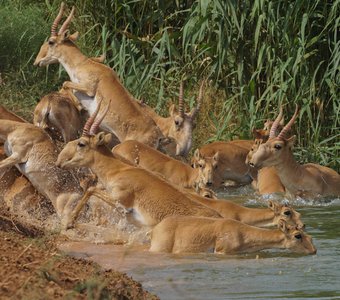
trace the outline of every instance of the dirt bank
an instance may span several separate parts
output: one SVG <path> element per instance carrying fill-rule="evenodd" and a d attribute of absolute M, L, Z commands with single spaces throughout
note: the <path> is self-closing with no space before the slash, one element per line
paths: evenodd
<path fill-rule="evenodd" d="M 140 284 L 124 274 L 112 270 L 106 271 L 101 270 L 97 264 L 81 259 L 77 259 L 66 256 L 57 249 L 57 245 L 60 240 L 59 235 L 45 234 L 39 229 L 12 218 L 9 214 L 0 214 L 0 251 L 1 255 L 0 262 L 0 299 L 123 299 L 159 299 L 145 291 Z"/>

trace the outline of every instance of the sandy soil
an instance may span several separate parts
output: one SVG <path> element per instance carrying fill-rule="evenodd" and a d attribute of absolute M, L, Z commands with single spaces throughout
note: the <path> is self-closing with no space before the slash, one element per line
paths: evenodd
<path fill-rule="evenodd" d="M 0 215 L 0 299 L 157 299 L 159 298 L 145 291 L 140 284 L 124 274 L 111 270 L 106 271 L 102 270 L 94 263 L 81 259 L 77 259 L 66 256 L 57 249 L 57 245 L 60 241 L 59 235 L 44 234 L 41 230 L 17 220 L 6 213 Z"/>

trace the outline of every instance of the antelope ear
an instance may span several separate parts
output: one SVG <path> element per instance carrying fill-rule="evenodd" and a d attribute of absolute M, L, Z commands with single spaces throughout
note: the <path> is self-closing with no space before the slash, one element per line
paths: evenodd
<path fill-rule="evenodd" d="M 271 200 L 268 201 L 268 206 L 271 210 L 275 212 L 277 211 L 277 207 L 278 207 L 277 203 Z"/>
<path fill-rule="evenodd" d="M 278 229 L 284 233 L 288 233 L 288 229 L 286 221 L 283 219 L 279 219 L 278 224 Z"/>
<path fill-rule="evenodd" d="M 175 116 L 173 115 L 177 114 L 177 110 L 175 106 L 175 104 L 171 104 L 169 108 L 169 112 L 170 116 Z"/>
<path fill-rule="evenodd" d="M 77 31 L 72 34 L 70 34 L 68 38 L 72 41 L 74 42 L 78 40 L 79 36 L 79 32 Z"/>
<path fill-rule="evenodd" d="M 216 163 L 218 162 L 219 158 L 219 151 L 218 151 L 214 154 L 213 158 Z"/>
<path fill-rule="evenodd" d="M 68 29 L 63 32 L 61 34 L 62 41 L 71 40 L 71 37 L 70 32 Z"/>
<path fill-rule="evenodd" d="M 294 135 L 288 139 L 287 140 L 288 147 L 291 149 L 293 148 L 296 138 L 296 135 Z"/>
<path fill-rule="evenodd" d="M 260 130 L 253 128 L 252 132 L 254 139 L 255 140 L 262 139 L 265 134 L 263 129 L 262 131 L 260 128 Z"/>
<path fill-rule="evenodd" d="M 196 149 L 194 153 L 194 157 L 196 161 L 200 160 L 201 156 L 199 149 Z"/>
<path fill-rule="evenodd" d="M 101 145 L 108 144 L 112 141 L 112 134 L 108 133 L 110 134 L 106 134 L 103 132 L 101 132 L 96 135 L 96 142 L 95 142 L 97 146 Z"/>

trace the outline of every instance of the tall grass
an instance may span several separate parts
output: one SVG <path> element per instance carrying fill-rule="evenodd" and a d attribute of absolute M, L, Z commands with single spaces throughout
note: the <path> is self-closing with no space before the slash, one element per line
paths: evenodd
<path fill-rule="evenodd" d="M 240 137 L 249 139 L 252 126 L 260 127 L 265 119 L 274 117 L 280 104 L 285 106 L 286 120 L 292 115 L 296 102 L 300 108 L 300 114 L 295 129 L 298 137 L 297 154 L 300 161 L 314 161 L 340 169 L 339 151 L 340 143 L 339 128 L 340 44 L 339 39 L 340 1 L 320 0 L 247 0 L 243 1 L 207 0 L 169 1 L 125 0 L 103 0 L 99 2 L 76 0 L 67 3 L 69 7 L 74 4 L 77 9 L 76 17 L 71 25 L 71 29 L 80 31 L 79 47 L 90 56 L 106 52 L 107 62 L 117 72 L 127 88 L 135 97 L 144 99 L 162 113 L 166 112 L 169 101 L 176 99 L 180 80 L 185 79 L 187 105 L 191 107 L 194 103 L 200 79 L 209 78 L 209 85 L 195 133 L 196 146 L 209 141 Z M 10 75 L 12 67 L 21 70 L 21 77 L 41 78 L 46 84 L 37 90 L 56 89 L 66 74 L 56 67 L 48 72 L 31 68 L 33 49 L 37 49 L 42 40 L 47 37 L 51 23 L 61 1 L 38 1 L 13 1 L 17 10 L 12 10 L 12 14 L 24 14 L 40 21 L 41 28 L 34 31 L 38 38 L 31 42 L 27 33 L 22 40 L 31 43 L 32 47 L 26 47 L 24 52 L 15 52 L 15 58 L 20 57 L 19 68 L 12 55 L 2 68 Z M 23 25 L 27 29 L 37 28 L 28 19 Z M 2 1 L 5 7 L 11 1 Z M 5 39 L 4 44 L 10 43 L 10 39 Z M 16 34 L 17 39 L 24 31 Z M 0 16 L 4 13 L 1 7 Z"/>

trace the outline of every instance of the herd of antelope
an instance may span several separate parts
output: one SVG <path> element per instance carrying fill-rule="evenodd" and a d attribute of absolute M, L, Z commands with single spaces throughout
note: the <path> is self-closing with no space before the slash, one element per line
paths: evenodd
<path fill-rule="evenodd" d="M 289 205 L 268 201 L 268 208 L 249 208 L 224 199 L 217 199 L 214 189 L 232 184 L 236 185 L 251 184 L 259 194 L 278 193 L 288 193 L 292 196 L 305 196 L 312 197 L 340 195 L 340 175 L 332 169 L 315 164 L 300 165 L 294 158 L 292 151 L 295 137 L 288 134 L 298 114 L 298 108 L 290 121 L 284 127 L 282 107 L 274 122 L 267 121 L 263 129 L 254 130 L 255 140 L 218 141 L 195 150 L 190 164 L 178 157 L 186 158 L 192 146 L 192 135 L 195 119 L 201 107 L 206 80 L 200 84 L 196 107 L 189 113 L 184 112 L 183 87 L 182 82 L 179 91 L 179 106 L 172 105 L 169 110 L 170 116 L 166 118 L 162 117 L 146 104 L 133 98 L 122 84 L 114 71 L 103 63 L 104 57 L 91 58 L 84 56 L 75 43 L 79 33 L 70 34 L 68 28 L 74 13 L 74 8 L 57 32 L 65 8 L 62 2 L 60 10 L 52 25 L 50 37 L 41 47 L 34 64 L 41 67 L 54 63 L 61 63 L 71 79 L 63 83 L 61 90 L 44 96 L 35 108 L 33 124 L 28 123 L 2 107 L 0 111 L 0 139 L 3 143 L 7 157 L 0 162 L 0 170 L 14 166 L 30 181 L 37 191 L 50 200 L 64 228 L 71 228 L 90 197 L 94 196 L 114 207 L 121 204 L 143 226 L 152 227 L 150 251 L 175 253 L 211 251 L 217 253 L 237 253 L 252 252 L 270 248 L 288 249 L 296 253 L 315 254 L 316 250 L 311 238 L 305 231 L 300 214 Z M 95 177 L 99 183 L 83 187 L 75 173 L 75 169 L 86 166 L 89 176 Z M 60 152 L 49 132 L 56 128 L 65 144 Z"/>

